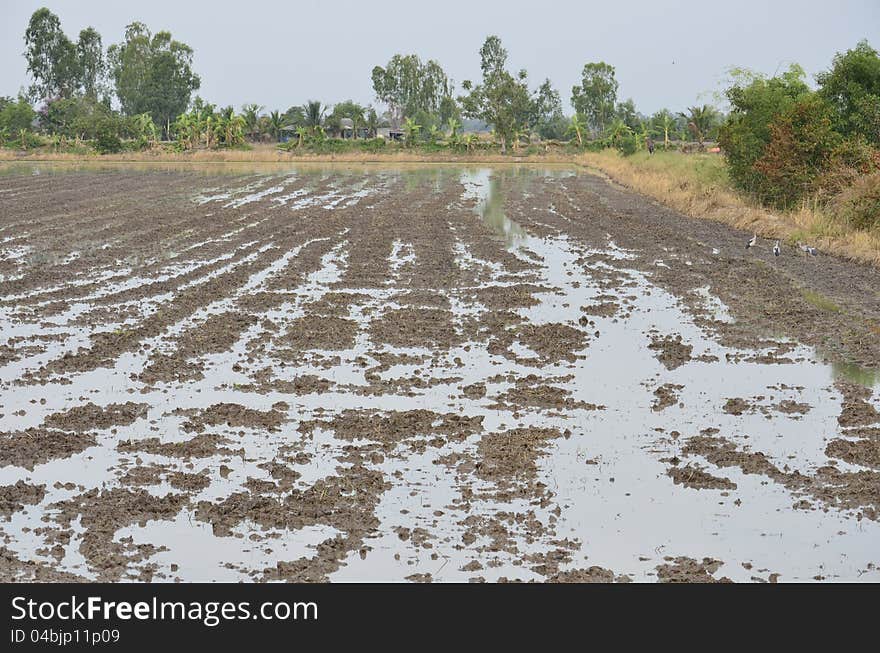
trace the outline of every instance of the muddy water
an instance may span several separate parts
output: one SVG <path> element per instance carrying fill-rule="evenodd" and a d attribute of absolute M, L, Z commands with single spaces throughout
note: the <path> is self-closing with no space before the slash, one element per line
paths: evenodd
<path fill-rule="evenodd" d="M 676 292 L 657 283 L 652 268 L 690 265 L 666 250 L 625 249 L 610 232 L 590 241 L 550 228 L 556 218 L 590 220 L 578 212 L 581 175 L 567 169 L 329 166 L 228 168 L 226 178 L 214 164 L 177 199 L 198 219 L 219 224 L 217 233 L 177 248 L 172 259 L 148 271 L 109 262 L 2 294 L 0 317 L 4 340 L 22 351 L 0 367 L 0 407 L 5 435 L 43 427 L 51 414 L 84 405 L 145 404 L 138 418 L 82 426 L 95 442 L 81 450 L 47 456 L 3 454 L 0 485 L 44 485 L 45 496 L 29 503 L 16 499 L 0 528 L 5 546 L 19 559 L 89 579 L 218 580 L 312 579 L 401 581 L 546 580 L 569 571 L 600 568 L 619 580 L 646 581 L 703 565 L 693 576 L 740 581 L 879 580 L 880 535 L 872 489 L 842 495 L 813 479 L 830 463 L 839 475 L 871 472 L 871 461 L 828 459 L 828 442 L 855 438 L 846 428 L 847 381 L 880 388 L 877 378 L 854 364 L 824 364 L 815 350 L 780 336 L 748 348 L 722 344 L 723 325 L 735 322 L 727 306 L 706 287 Z M 390 324 L 395 311 L 434 305 L 408 299 L 408 293 L 426 291 L 419 274 L 435 282 L 448 307 L 450 337 Z M 136 347 L 112 350 L 101 365 L 54 363 L 95 344 L 96 331 L 124 335 L 166 312 L 172 316 L 160 329 L 139 334 Z M 12 264 L 4 279 L 27 281 L 37 237 L 3 225 L 0 252 Z M 398 416 L 433 410 L 429 426 L 356 426 L 349 436 L 333 418 L 346 415 Z M 255 317 L 217 347 L 192 337 L 212 319 L 238 311 Z M 151 295 L 109 304 L 121 311 L 97 324 L 89 316 L 98 303 L 147 283 L 171 283 Z M 246 271 L 200 305 L 174 313 L 184 290 Z M 7 195 L 29 202 L 36 187 L 20 182 L 23 176 L 56 175 L 63 167 L 29 166 L 6 178 Z M 150 437 L 167 446 L 192 443 L 194 434 L 222 437 L 222 445 L 196 457 L 142 444 Z M 317 315 L 340 331 L 316 333 L 292 356 L 288 344 Z M 499 300 L 516 322 L 484 332 L 473 328 Z M 448 415 L 482 421 L 456 438 L 438 429 Z M 151 381 L 142 373 L 163 356 L 176 360 L 174 374 Z M 535 449 L 506 450 L 520 433 L 551 434 Z M 260 411 L 259 416 L 208 418 L 219 404 Z M 314 218 L 314 231 L 284 242 L 281 228 Z M 285 274 L 315 248 L 314 263 L 288 284 Z M 362 232 L 363 216 L 377 216 L 388 233 Z M 343 294 L 331 324 L 316 307 Z M 335 504 L 324 505 L 328 478 L 344 487 Z M 218 255 L 188 256 L 209 242 L 229 245 Z M 362 479 L 363 469 L 382 479 L 382 489 L 361 490 Z M 871 392 L 862 404 L 868 427 L 880 401 Z M 251 501 L 241 513 L 222 512 L 239 493 Z M 67 292 L 72 298 L 63 311 L 41 313 Z M 248 309 L 248 299 L 277 293 L 271 304 Z M 741 456 L 759 453 L 773 467 L 748 465 Z M 147 495 L 118 501 L 108 498 L 113 489 Z M 265 463 L 295 475 L 286 485 Z M 311 572 L 303 578 L 287 570 L 294 561 Z M 201 371 L 188 377 L 179 370 L 195 362 Z M 149 502 L 180 496 L 168 509 Z M 328 542 L 346 542 L 328 558 Z M 528 300 L 512 299 L 526 284 Z M 720 445 L 737 454 L 714 455 Z M 553 399 L 539 399 L 549 385 Z"/>

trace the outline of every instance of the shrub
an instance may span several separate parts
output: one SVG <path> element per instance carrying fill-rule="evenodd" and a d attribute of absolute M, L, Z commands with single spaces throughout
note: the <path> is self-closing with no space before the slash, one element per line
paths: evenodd
<path fill-rule="evenodd" d="M 626 134 L 618 137 L 616 144 L 617 149 L 625 156 L 629 156 L 636 153 L 638 150 L 638 139 L 636 135 L 632 134 Z"/>
<path fill-rule="evenodd" d="M 779 207 L 787 207 L 818 190 L 817 184 L 821 175 L 829 169 L 833 151 L 840 145 L 842 138 L 832 127 L 832 108 L 816 94 L 805 97 L 773 119 L 770 126 L 770 139 L 761 156 L 754 164 L 756 193 L 763 202 Z"/>
<path fill-rule="evenodd" d="M 756 192 L 761 181 L 761 174 L 753 165 L 764 155 L 764 151 L 771 139 L 771 125 L 777 116 L 785 111 L 810 92 L 803 80 L 804 72 L 797 66 L 792 66 L 786 73 L 769 79 L 752 75 L 743 75 L 725 92 L 733 109 L 719 131 L 719 143 L 724 152 L 729 168 L 731 181 L 736 187 L 749 192 Z"/>
<path fill-rule="evenodd" d="M 831 205 L 834 216 L 839 220 L 854 228 L 866 230 L 880 230 L 880 171 L 867 175 L 861 175 L 847 188 L 835 197 Z"/>
<path fill-rule="evenodd" d="M 10 134 L 17 134 L 23 129 L 30 130 L 35 116 L 36 115 L 29 103 L 24 98 L 20 97 L 15 101 L 4 98 L 0 110 L 0 130 L 5 130 Z"/>

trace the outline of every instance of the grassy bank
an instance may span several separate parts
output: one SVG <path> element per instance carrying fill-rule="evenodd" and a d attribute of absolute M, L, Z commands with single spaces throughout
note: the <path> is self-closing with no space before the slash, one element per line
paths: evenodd
<path fill-rule="evenodd" d="M 612 149 L 599 152 L 587 152 L 574 157 L 580 164 L 603 173 L 615 182 L 659 201 L 689 216 L 719 221 L 747 231 L 757 232 L 761 237 L 781 240 L 791 246 L 798 242 L 813 245 L 821 250 L 854 260 L 880 265 L 880 233 L 851 229 L 836 220 L 832 214 L 818 207 L 805 204 L 792 211 L 774 212 L 745 197 L 730 185 L 723 157 L 711 154 L 683 154 L 676 152 L 658 152 L 649 157 L 644 151 L 625 158 Z"/>
<path fill-rule="evenodd" d="M 724 159 L 716 154 L 685 154 L 659 151 L 652 156 L 642 151 L 626 158 L 614 150 L 573 153 L 561 148 L 550 149 L 542 153 L 525 152 L 502 154 L 498 151 L 480 150 L 470 152 L 428 151 L 395 147 L 379 152 L 311 153 L 307 151 L 283 151 L 272 145 L 256 145 L 249 149 L 205 150 L 181 152 L 151 151 L 98 155 L 0 149 L 0 161 L 118 162 L 279 163 L 314 162 L 362 163 L 432 163 L 485 164 L 516 163 L 543 164 L 575 164 L 605 175 L 611 180 L 690 216 L 722 222 L 766 238 L 778 238 L 789 246 L 801 242 L 849 259 L 880 265 L 880 233 L 851 229 L 820 208 L 806 204 L 793 211 L 775 212 L 763 207 L 733 189 L 727 176 Z"/>

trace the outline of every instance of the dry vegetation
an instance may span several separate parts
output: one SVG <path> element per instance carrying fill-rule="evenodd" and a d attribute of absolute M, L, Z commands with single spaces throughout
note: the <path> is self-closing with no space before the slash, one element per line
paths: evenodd
<path fill-rule="evenodd" d="M 723 158 L 710 154 L 683 155 L 677 152 L 657 153 L 651 158 L 643 152 L 626 158 L 611 149 L 600 152 L 587 152 L 575 157 L 579 163 L 604 173 L 614 181 L 659 201 L 689 216 L 719 221 L 749 231 L 755 231 L 763 238 L 777 238 L 793 246 L 797 241 L 815 246 L 824 251 L 850 259 L 880 265 L 880 234 L 851 228 L 835 220 L 829 212 L 805 202 L 796 211 L 774 212 L 746 198 L 731 187 L 727 177 Z"/>

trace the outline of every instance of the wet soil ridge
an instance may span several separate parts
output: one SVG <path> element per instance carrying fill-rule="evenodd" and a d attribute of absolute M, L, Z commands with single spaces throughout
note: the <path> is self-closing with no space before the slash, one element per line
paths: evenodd
<path fill-rule="evenodd" d="M 880 398 L 874 389 L 880 356 L 879 273 L 834 259 L 779 257 L 743 249 L 740 234 L 719 225 L 690 220 L 594 177 L 562 169 L 425 167 L 409 168 L 304 167 L 280 173 L 74 171 L 63 175 L 0 175 L 0 533 L 0 581 L 240 581 L 701 582 L 842 579 L 876 579 L 880 543 Z M 788 530 L 810 539 L 799 558 L 786 549 Z"/>

